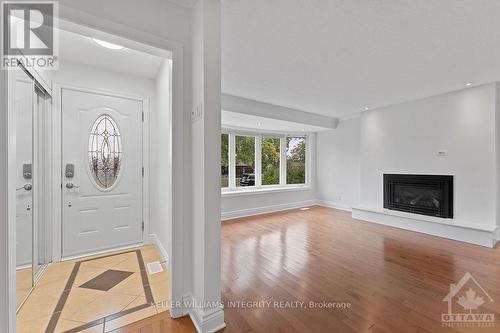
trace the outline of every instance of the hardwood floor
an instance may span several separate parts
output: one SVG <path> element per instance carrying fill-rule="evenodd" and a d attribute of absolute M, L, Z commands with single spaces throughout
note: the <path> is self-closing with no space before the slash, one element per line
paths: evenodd
<path fill-rule="evenodd" d="M 226 304 L 225 317 L 228 332 L 413 332 L 500 332 L 500 249 L 490 249 L 436 237 L 373 224 L 352 219 L 350 213 L 322 207 L 312 207 L 308 210 L 296 210 L 224 222 L 222 228 L 222 270 L 223 300 Z M 495 314 L 496 328 L 442 328 L 440 315 L 447 312 L 447 303 L 442 301 L 449 291 L 449 283 L 456 283 L 469 271 L 496 302 L 485 301 L 481 308 L 484 312 Z M 273 306 L 253 309 L 230 308 L 229 301 L 266 301 L 311 302 L 348 302 L 352 306 L 348 309 L 281 308 Z"/>
<path fill-rule="evenodd" d="M 196 330 L 189 317 L 183 317 L 175 320 L 171 318 L 167 311 L 140 321 L 134 323 L 122 328 L 112 331 L 112 333 L 163 333 L 167 332 L 190 333 L 195 333 Z"/>
<path fill-rule="evenodd" d="M 350 213 L 322 207 L 312 207 L 307 210 L 295 210 L 223 222 L 222 230 L 222 297 L 225 304 L 226 332 L 376 332 L 380 333 L 407 332 L 500 332 L 500 249 L 491 249 L 413 232 L 378 225 L 352 219 Z M 447 312 L 447 303 L 443 301 L 452 283 L 456 283 L 469 271 L 495 302 L 483 295 L 484 304 L 480 305 L 479 312 L 495 314 L 496 328 L 452 328 L 442 327 L 441 314 Z M 350 308 L 342 309 L 298 307 L 302 303 L 312 302 L 342 302 L 351 304 Z M 179 322 L 181 326 L 165 328 L 157 332 L 184 332 L 191 322 L 187 317 L 178 322 L 163 316 L 164 325 Z M 144 321 L 145 325 L 131 326 L 119 332 L 154 332 L 152 322 Z"/>

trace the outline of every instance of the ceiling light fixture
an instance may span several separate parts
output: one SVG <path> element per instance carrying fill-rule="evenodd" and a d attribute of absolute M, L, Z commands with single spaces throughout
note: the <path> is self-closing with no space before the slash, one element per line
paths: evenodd
<path fill-rule="evenodd" d="M 97 44 L 105 48 L 113 50 L 120 50 L 125 49 L 125 47 L 117 44 L 115 44 L 101 40 L 94 38 L 91 39 Z"/>
<path fill-rule="evenodd" d="M 369 107 L 365 106 L 364 109 L 364 111 L 368 111 L 369 109 Z"/>
<path fill-rule="evenodd" d="M 472 82 L 468 82 L 464 85 L 468 87 L 472 86 Z"/>

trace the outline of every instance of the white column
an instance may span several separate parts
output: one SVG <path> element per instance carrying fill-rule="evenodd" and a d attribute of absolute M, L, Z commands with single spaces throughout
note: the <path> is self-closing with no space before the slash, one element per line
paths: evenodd
<path fill-rule="evenodd" d="M 194 5 L 191 12 L 192 62 L 192 106 L 203 105 L 202 118 L 192 122 L 192 158 L 193 162 L 192 211 L 192 243 L 183 245 L 191 247 L 192 266 L 192 283 L 188 297 L 192 297 L 192 302 L 186 302 L 185 306 L 190 306 L 188 310 L 198 331 L 203 332 L 215 332 L 225 327 L 223 308 L 221 302 L 221 231 L 221 209 L 220 174 L 221 152 L 221 59 L 220 0 L 198 0 Z"/>

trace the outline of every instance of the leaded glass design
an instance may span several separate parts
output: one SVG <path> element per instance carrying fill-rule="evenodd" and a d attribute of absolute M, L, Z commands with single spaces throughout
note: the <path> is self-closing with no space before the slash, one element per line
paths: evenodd
<path fill-rule="evenodd" d="M 92 128 L 89 139 L 89 145 L 88 154 L 90 170 L 93 177 L 96 183 L 100 188 L 105 189 L 109 188 L 115 183 L 119 173 L 121 164 L 122 154 L 121 137 L 116 122 L 107 114 L 103 114 L 96 119 Z"/>

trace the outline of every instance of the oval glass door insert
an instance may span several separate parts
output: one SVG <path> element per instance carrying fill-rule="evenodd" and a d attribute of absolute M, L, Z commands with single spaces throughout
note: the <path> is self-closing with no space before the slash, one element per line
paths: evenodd
<path fill-rule="evenodd" d="M 102 189 L 108 189 L 115 183 L 118 177 L 120 170 L 122 155 L 121 137 L 116 122 L 107 114 L 103 114 L 96 119 L 94 123 L 89 137 L 88 154 L 90 170 L 94 180 L 97 186 Z"/>

